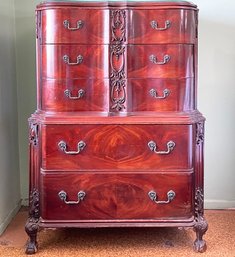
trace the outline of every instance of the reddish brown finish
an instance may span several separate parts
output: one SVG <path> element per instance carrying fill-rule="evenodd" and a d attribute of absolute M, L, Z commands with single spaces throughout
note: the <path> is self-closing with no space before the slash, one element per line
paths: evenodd
<path fill-rule="evenodd" d="M 46 45 L 42 47 L 42 77 L 45 78 L 68 79 L 83 78 L 94 78 L 101 79 L 109 77 L 108 68 L 108 54 L 109 48 L 107 45 L 101 46 L 91 45 L 93 46 L 83 45 L 71 45 L 73 46 L 65 45 Z M 76 63 L 77 59 L 77 56 L 81 55 L 83 56 L 83 60 L 81 64 L 74 65 L 70 65 L 64 62 L 63 57 L 64 55 L 68 55 L 71 63 Z"/>
<path fill-rule="evenodd" d="M 166 111 L 187 111 L 195 109 L 194 102 L 194 78 L 188 78 L 186 79 L 128 79 L 128 93 L 132 96 L 128 103 L 128 110 L 136 112 L 141 111 L 153 111 L 157 112 Z M 157 97 L 164 97 L 164 90 L 169 90 L 169 95 L 163 99 L 159 99 L 152 96 L 150 92 L 153 88 L 157 93 Z"/>
<path fill-rule="evenodd" d="M 69 111 L 108 111 L 109 105 L 109 101 L 108 97 L 109 93 L 109 80 L 77 79 L 58 80 L 54 79 L 42 79 L 42 95 L 41 99 L 42 103 L 42 110 L 58 112 Z M 78 90 L 84 90 L 84 96 L 78 99 L 72 99 L 66 96 L 65 90 L 69 90 L 71 92 L 71 96 L 74 97 L 78 96 Z"/>
<path fill-rule="evenodd" d="M 163 170 L 188 169 L 192 168 L 192 155 L 191 151 L 192 145 L 192 126 L 186 126 L 180 125 L 174 126 L 164 125 L 158 126 L 124 125 L 120 126 L 98 125 L 94 126 L 90 125 L 79 126 L 75 125 L 55 125 L 53 126 L 43 126 L 42 131 L 42 165 L 43 169 L 54 170 L 76 170 L 80 171 L 95 170 L 125 170 L 135 171 L 152 170 Z M 58 147 L 58 143 L 62 140 L 67 143 L 68 151 L 76 151 L 78 142 L 82 140 L 87 144 L 82 152 L 76 155 L 71 155 L 63 153 Z M 155 141 L 158 147 L 158 151 L 167 151 L 167 142 L 174 141 L 176 145 L 174 149 L 171 153 L 164 155 L 159 155 L 153 152 L 149 149 L 148 144 L 151 140 Z"/>
<path fill-rule="evenodd" d="M 131 29 L 128 29 L 128 42 L 131 44 L 157 44 L 162 43 L 166 44 L 171 43 L 184 43 L 191 44 L 195 43 L 195 31 L 196 33 L 195 24 L 195 12 L 191 10 L 185 10 L 169 9 L 167 10 L 134 10 L 129 12 L 129 22 L 131 25 Z M 165 30 L 157 30 L 152 28 L 151 23 L 152 21 L 156 21 L 159 28 L 165 28 L 165 23 L 167 20 L 170 21 L 170 27 Z"/>
<path fill-rule="evenodd" d="M 128 78 L 177 78 L 194 77 L 194 65 L 193 45 L 183 45 L 181 44 L 177 45 L 173 45 L 169 44 L 167 45 L 148 45 L 148 47 L 141 45 L 136 45 L 128 46 L 127 69 L 127 74 Z M 152 54 L 157 57 L 158 61 L 162 62 L 165 55 L 169 55 L 171 60 L 167 63 L 162 65 L 152 63 L 149 58 Z"/>
<path fill-rule="evenodd" d="M 109 34 L 106 32 L 109 31 L 109 10 L 86 10 L 75 8 L 67 8 L 65 9 L 54 9 L 46 10 L 42 12 L 42 44 L 61 44 L 65 43 L 76 44 L 76 43 L 83 44 L 107 44 L 109 41 Z M 82 20 L 84 24 L 81 29 L 75 30 L 72 31 L 64 27 L 63 21 L 68 20 L 71 28 L 77 28 L 77 21 Z"/>
<path fill-rule="evenodd" d="M 204 118 L 196 107 L 197 79 L 197 25 L 197 6 L 186 1 L 177 2 L 101 2 L 60 1 L 40 4 L 37 9 L 37 109 L 30 119 L 30 209 L 26 229 L 30 239 L 25 252 L 31 254 L 37 251 L 37 232 L 40 227 L 91 227 L 146 226 L 193 227 L 196 233 L 194 248 L 198 253 L 206 250 L 206 243 L 202 238 L 208 226 L 203 214 L 203 160 Z M 68 201 L 76 201 L 78 191 L 83 190 L 87 194 L 79 204 L 67 204 L 59 198 L 58 193 L 62 190 L 66 191 Z M 160 204 L 151 200 L 147 194 L 152 190 L 156 192 L 160 201 L 167 201 L 167 192 L 173 189 L 176 195 L 171 202 Z M 166 154 L 160 154 L 150 150 L 148 143 L 153 140 L 157 145 L 157 151 L 167 151 L 167 144 L 170 140 L 175 142 L 174 150 Z M 63 23 L 67 19 L 71 28 L 75 27 L 78 20 L 82 20 L 85 24 L 78 30 L 68 30 Z M 69 99 L 64 92 L 69 89 L 72 96 L 76 96 L 80 88 L 86 93 L 79 99 Z M 74 66 L 64 62 L 63 55 L 68 55 L 71 64 L 76 62 L 78 54 L 83 57 L 82 62 Z M 157 30 L 151 27 L 150 21 L 156 21 L 158 27 L 163 28 L 168 19 L 171 25 L 165 30 Z M 164 99 L 156 99 L 149 93 L 152 88 L 158 97 L 162 97 L 164 89 L 168 89 L 169 95 Z M 86 144 L 83 150 L 76 154 L 68 154 L 77 150 L 77 145 L 82 139 Z M 170 60 L 164 64 L 155 63 L 151 55 L 157 56 L 155 62 L 162 62 L 165 55 L 170 55 Z M 62 139 L 65 143 L 67 153 L 57 145 Z"/>
<path fill-rule="evenodd" d="M 97 174 L 93 173 L 85 174 L 64 174 L 58 173 L 51 175 L 41 175 L 42 182 L 41 194 L 43 195 L 41 203 L 42 214 L 42 218 L 48 220 L 102 220 L 110 220 L 110 222 L 115 219 L 145 219 L 145 222 L 164 219 L 177 220 L 189 219 L 192 215 L 192 192 L 191 188 L 192 178 L 192 173 L 182 173 L 184 174 L 175 173 L 170 175 L 162 174 L 121 174 L 119 173 L 110 175 L 108 174 Z M 78 204 L 70 205 L 64 203 L 57 195 L 62 189 L 67 193 L 69 201 L 76 201 L 78 191 L 83 190 L 86 194 L 85 199 Z M 157 204 L 149 199 L 148 192 L 152 190 L 156 191 L 160 201 L 167 201 L 167 191 L 173 190 L 176 194 L 175 198 L 168 204 Z"/>

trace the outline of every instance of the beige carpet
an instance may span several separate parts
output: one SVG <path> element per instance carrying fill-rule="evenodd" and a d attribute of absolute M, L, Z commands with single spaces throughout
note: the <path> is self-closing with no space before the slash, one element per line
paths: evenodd
<path fill-rule="evenodd" d="M 222 256 L 227 257 L 235 257 L 235 211 L 206 211 L 205 215 L 209 225 L 209 229 L 205 237 L 207 244 L 207 251 L 201 254 L 193 252 L 192 245 L 195 238 L 195 234 L 192 229 L 184 230 L 179 230 L 176 228 L 123 228 L 75 229 L 41 230 L 38 236 L 39 250 L 34 257 L 42 257 L 117 257 L 160 257 L 164 256 L 171 257 L 190 257 L 199 256 L 218 257 Z M 24 253 L 24 246 L 27 239 L 24 230 L 24 224 L 28 213 L 24 210 L 19 212 L 6 231 L 0 238 L 0 256 L 5 257 L 26 256 Z"/>

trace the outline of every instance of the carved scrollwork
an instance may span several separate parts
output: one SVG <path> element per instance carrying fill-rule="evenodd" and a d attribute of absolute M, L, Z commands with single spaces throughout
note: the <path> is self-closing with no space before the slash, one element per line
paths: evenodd
<path fill-rule="evenodd" d="M 126 10 L 111 10 L 111 41 L 114 43 L 110 47 L 110 88 L 111 86 L 110 95 L 112 104 L 111 105 L 111 109 L 115 109 L 117 111 L 121 111 L 125 109 L 126 95 L 126 82 L 125 65 L 126 67 L 125 60 L 125 45 L 122 44 L 126 41 Z"/>
<path fill-rule="evenodd" d="M 126 40 L 126 11 L 124 10 L 112 10 L 110 15 L 111 21 L 111 32 L 112 38 L 111 36 L 111 41 L 115 43 L 124 43 Z"/>
<path fill-rule="evenodd" d="M 34 145 L 35 147 L 38 143 L 38 124 L 34 122 L 30 122 L 30 126 L 29 139 L 30 143 Z"/>
<path fill-rule="evenodd" d="M 200 122 L 196 124 L 196 143 L 199 144 L 203 143 L 204 141 L 204 123 L 202 122 Z"/>

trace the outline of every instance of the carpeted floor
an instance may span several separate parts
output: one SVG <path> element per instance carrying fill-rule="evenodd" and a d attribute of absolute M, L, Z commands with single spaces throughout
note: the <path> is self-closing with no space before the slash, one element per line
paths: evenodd
<path fill-rule="evenodd" d="M 204 238 L 207 242 L 207 251 L 201 254 L 193 252 L 192 245 L 195 238 L 195 234 L 192 229 L 184 230 L 179 230 L 176 228 L 116 228 L 82 229 L 69 229 L 47 230 L 41 230 L 38 237 L 39 245 L 39 250 L 34 257 L 79 257 L 161 257 L 165 256 L 170 257 L 192 257 L 196 256 L 209 257 L 235 257 L 235 211 L 214 211 L 210 210 L 205 213 L 206 218 L 209 224 L 209 229 Z M 27 238 L 24 231 L 24 224 L 27 217 L 27 211 L 21 210 L 5 232 L 0 238 L 0 256 L 5 257 L 26 256 L 24 253 L 24 248 Z"/>

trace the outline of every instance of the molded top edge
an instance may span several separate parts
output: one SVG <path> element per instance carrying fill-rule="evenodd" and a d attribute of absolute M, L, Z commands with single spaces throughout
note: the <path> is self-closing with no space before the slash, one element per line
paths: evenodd
<path fill-rule="evenodd" d="M 48 0 L 41 2 L 38 6 L 37 4 L 37 9 L 43 9 L 47 7 L 60 7 L 64 6 L 77 7 L 96 7 L 100 8 L 115 7 L 151 7 L 171 6 L 186 7 L 197 8 L 197 5 L 193 4 L 192 2 L 177 0 L 154 1 L 150 0 L 144 1 L 129 0 L 125 1 L 79 1 L 73 0 L 69 1 L 61 0 Z"/>

